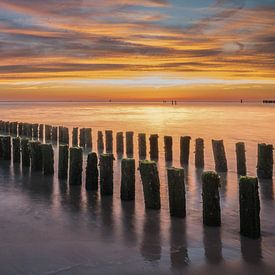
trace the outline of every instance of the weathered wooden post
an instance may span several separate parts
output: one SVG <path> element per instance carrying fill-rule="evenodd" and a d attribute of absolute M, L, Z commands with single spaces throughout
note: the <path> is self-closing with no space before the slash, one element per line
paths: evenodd
<path fill-rule="evenodd" d="M 113 132 L 110 130 L 106 130 L 105 133 L 105 137 L 106 149 L 106 153 L 113 153 Z"/>
<path fill-rule="evenodd" d="M 172 162 L 173 160 L 173 149 L 172 151 L 173 141 L 172 136 L 164 136 L 164 143 L 165 157 L 165 161 L 168 162 Z"/>
<path fill-rule="evenodd" d="M 25 167 L 29 167 L 30 165 L 30 152 L 29 139 L 26 138 L 22 138 L 21 141 L 21 150 L 22 162 L 22 166 Z"/>
<path fill-rule="evenodd" d="M 240 231 L 241 235 L 251 238 L 255 239 L 260 237 L 261 233 L 260 218 L 260 203 L 258 191 L 258 179 L 256 178 L 244 176 L 240 178 L 239 185 L 239 199 L 240 209 L 239 207 L 240 215 Z"/>
<path fill-rule="evenodd" d="M 105 150 L 104 149 L 103 134 L 102 131 L 98 131 L 98 135 L 96 136 L 98 136 L 97 141 L 98 152 L 101 153 Z"/>
<path fill-rule="evenodd" d="M 204 140 L 201 138 L 197 138 L 195 142 L 195 167 L 200 169 L 203 168 L 204 168 Z"/>
<path fill-rule="evenodd" d="M 87 148 L 91 149 L 92 147 L 92 129 L 90 128 L 85 128 L 85 144 L 86 148 Z"/>
<path fill-rule="evenodd" d="M 0 159 L 3 159 L 3 137 L 1 134 L 0 139 Z"/>
<path fill-rule="evenodd" d="M 100 192 L 102 196 L 111 195 L 113 194 L 113 162 L 114 158 L 113 154 L 108 153 L 106 154 L 101 154 L 100 157 L 100 164 L 99 162 L 100 170 Z"/>
<path fill-rule="evenodd" d="M 15 137 L 12 139 L 13 155 L 13 163 L 20 163 L 20 139 L 19 137 Z"/>
<path fill-rule="evenodd" d="M 89 153 L 87 158 L 86 175 L 86 190 L 91 190 L 95 191 L 98 190 L 98 158 L 96 153 L 94 152 L 90 152 L 92 153 Z"/>
<path fill-rule="evenodd" d="M 160 209 L 161 205 L 160 196 L 160 184 L 158 171 L 156 163 L 157 162 L 144 160 L 145 161 L 140 161 L 139 168 L 140 173 L 143 187 L 144 198 L 145 204 L 145 208 L 150 209 Z"/>
<path fill-rule="evenodd" d="M 126 132 L 126 153 L 128 158 L 133 157 L 134 150 L 133 152 L 134 143 L 133 140 L 134 132 L 130 131 Z"/>
<path fill-rule="evenodd" d="M 57 139 L 58 133 L 58 128 L 55 126 L 53 126 L 52 129 L 52 143 L 55 144 L 57 143 L 58 137 Z"/>
<path fill-rule="evenodd" d="M 81 128 L 80 131 L 79 139 L 79 143 L 80 147 L 85 148 L 86 143 L 85 128 Z"/>
<path fill-rule="evenodd" d="M 43 171 L 44 176 L 45 175 L 53 175 L 54 173 L 54 153 L 53 149 L 52 144 L 42 144 L 38 146 L 41 148 L 42 155 Z"/>
<path fill-rule="evenodd" d="M 45 139 L 46 141 L 50 141 L 52 137 L 52 126 L 50 125 L 45 125 Z"/>
<path fill-rule="evenodd" d="M 118 155 L 123 155 L 124 151 L 124 141 L 123 132 L 118 132 L 116 135 L 116 150 Z"/>
<path fill-rule="evenodd" d="M 39 126 L 39 139 L 42 143 L 44 139 L 44 126 L 45 125 L 41 124 Z"/>
<path fill-rule="evenodd" d="M 245 176 L 247 172 L 246 163 L 245 146 L 244 142 L 239 142 L 237 143 L 236 144 L 236 150 L 237 168 L 237 173 L 240 175 Z"/>
<path fill-rule="evenodd" d="M 28 123 L 26 123 L 26 136 L 30 138 L 31 140 L 32 138 L 32 124 Z"/>
<path fill-rule="evenodd" d="M 121 162 L 121 187 L 120 192 L 121 200 L 130 201 L 135 199 L 135 161 L 136 160 L 127 158 L 128 159 L 123 159 Z"/>
<path fill-rule="evenodd" d="M 33 124 L 32 129 L 33 127 L 33 137 L 34 139 L 38 139 L 38 135 L 39 125 L 37 124 Z"/>
<path fill-rule="evenodd" d="M 202 173 L 202 188 L 203 210 L 203 224 L 209 226 L 220 226 L 221 224 L 220 203 L 219 188 L 220 184 L 220 178 L 217 173 L 211 171 L 207 171 Z"/>
<path fill-rule="evenodd" d="M 63 131 L 62 129 L 63 135 L 63 142 L 64 144 L 68 144 L 69 146 L 69 129 L 67 127 L 63 127 Z"/>
<path fill-rule="evenodd" d="M 68 173 L 68 153 L 69 149 L 68 145 L 59 145 L 59 151 L 58 168 L 58 178 L 61 179 L 67 179 Z"/>
<path fill-rule="evenodd" d="M 30 150 L 31 164 L 31 170 L 34 171 L 42 171 L 43 165 L 43 160 L 41 148 L 40 145 L 42 144 L 38 141 L 32 141 L 30 142 L 29 143 Z"/>
<path fill-rule="evenodd" d="M 23 133 L 23 124 L 21 121 L 18 125 L 18 133 L 19 137 L 22 137 Z"/>
<path fill-rule="evenodd" d="M 272 179 L 273 175 L 273 145 L 269 144 L 263 144 L 265 143 L 261 144 L 258 144 L 258 155 L 257 170 L 257 174 L 260 179 Z"/>
<path fill-rule="evenodd" d="M 168 177 L 168 181 L 169 201 L 170 215 L 173 216 L 182 218 L 186 217 L 186 207 L 185 190 L 184 173 L 184 169 L 182 168 L 168 168 L 167 171 Z"/>
<path fill-rule="evenodd" d="M 69 184 L 72 185 L 81 185 L 82 183 L 82 175 L 83 157 L 83 149 L 80 147 L 71 147 L 70 150 L 70 160 L 69 179 Z"/>
<path fill-rule="evenodd" d="M 158 139 L 158 135 L 156 134 L 150 135 L 150 139 L 149 137 L 150 143 L 150 159 L 153 160 L 158 160 L 159 156 Z"/>
<path fill-rule="evenodd" d="M 2 142 L 2 156 L 3 160 L 7 160 L 10 161 L 11 159 L 11 137 L 9 136 L 3 136 L 2 139 L 1 144 Z"/>
<path fill-rule="evenodd" d="M 189 163 L 190 147 L 190 143 L 191 137 L 189 136 L 182 136 L 184 137 L 180 137 L 180 161 L 182 165 L 188 165 Z"/>
<path fill-rule="evenodd" d="M 228 168 L 227 167 L 227 162 L 224 145 L 223 140 L 212 140 L 212 147 L 214 156 L 215 164 L 215 170 L 218 172 L 227 172 Z"/>
<path fill-rule="evenodd" d="M 142 133 L 138 134 L 138 140 L 139 154 L 139 158 L 141 159 L 145 159 L 146 157 L 146 135 L 145 133 Z"/>
<path fill-rule="evenodd" d="M 74 127 L 76 128 L 73 128 L 72 135 L 72 145 L 73 147 L 77 147 L 78 145 L 78 127 Z"/>

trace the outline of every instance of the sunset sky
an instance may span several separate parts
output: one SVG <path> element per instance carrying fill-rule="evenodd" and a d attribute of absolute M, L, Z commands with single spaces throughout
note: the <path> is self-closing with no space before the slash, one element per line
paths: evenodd
<path fill-rule="evenodd" d="M 165 99 L 204 100 L 275 99 L 275 0 L 192 0 L 100 0 L 0 0 L 0 100 L 160 100 Z"/>

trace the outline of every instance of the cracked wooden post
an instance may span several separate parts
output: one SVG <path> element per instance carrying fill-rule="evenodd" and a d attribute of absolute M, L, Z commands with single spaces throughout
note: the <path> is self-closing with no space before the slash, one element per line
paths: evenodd
<path fill-rule="evenodd" d="M 20 163 L 21 154 L 20 143 L 20 139 L 19 137 L 15 137 L 12 139 L 13 155 L 13 163 Z"/>
<path fill-rule="evenodd" d="M 41 149 L 42 154 L 43 172 L 44 175 L 53 175 L 54 173 L 54 153 L 53 149 L 52 144 L 40 144 L 39 146 Z"/>
<path fill-rule="evenodd" d="M 80 147 L 85 148 L 86 144 L 86 143 L 85 128 L 81 128 L 80 130 L 79 139 L 79 143 Z"/>
<path fill-rule="evenodd" d="M 184 136 L 180 137 L 180 159 L 181 165 L 187 165 L 189 164 L 190 148 L 190 143 L 191 137 L 189 136 Z"/>
<path fill-rule="evenodd" d="M 152 134 L 154 135 L 150 135 L 149 142 L 150 140 L 150 159 L 153 160 L 158 160 L 159 156 L 158 139 L 158 135 L 156 134 Z"/>
<path fill-rule="evenodd" d="M 53 126 L 52 129 L 52 143 L 55 144 L 57 143 L 58 137 L 58 128 L 55 126 Z"/>
<path fill-rule="evenodd" d="M 59 145 L 59 150 L 58 167 L 58 178 L 61 179 L 67 179 L 68 175 L 68 164 L 69 146 L 67 145 Z"/>
<path fill-rule="evenodd" d="M 237 167 L 237 171 L 238 175 L 240 175 L 245 176 L 247 172 L 246 163 L 245 147 L 245 143 L 243 142 L 239 142 L 237 143 L 236 144 L 236 151 Z"/>
<path fill-rule="evenodd" d="M 156 162 L 155 161 L 151 161 L 143 160 L 145 161 L 140 161 L 139 168 L 143 189 L 145 205 L 146 210 L 147 209 L 156 209 L 156 210 L 160 209 L 161 205 L 160 196 L 160 184 L 158 171 Z"/>
<path fill-rule="evenodd" d="M 182 218 L 186 217 L 186 207 L 185 190 L 184 173 L 184 169 L 182 168 L 169 168 L 167 169 L 168 181 L 169 201 L 170 215 L 173 216 L 177 217 Z"/>
<path fill-rule="evenodd" d="M 118 155 L 123 155 L 124 151 L 124 141 L 123 132 L 118 132 L 116 135 L 116 150 Z"/>
<path fill-rule="evenodd" d="M 220 183 L 220 178 L 216 172 L 208 171 L 202 173 L 202 188 L 203 210 L 203 224 L 209 226 L 220 226 L 221 224 L 220 201 L 219 191 Z"/>
<path fill-rule="evenodd" d="M 215 170 L 218 172 L 227 172 L 228 170 L 227 166 L 227 162 L 225 150 L 223 140 L 212 140 L 212 147 L 214 156 L 215 164 Z"/>
<path fill-rule="evenodd" d="M 138 142 L 139 154 L 139 158 L 141 159 L 145 159 L 146 157 L 146 150 L 147 152 L 146 143 L 146 134 L 144 133 L 139 133 L 138 136 Z"/>
<path fill-rule="evenodd" d="M 52 137 L 52 126 L 50 125 L 45 125 L 45 139 L 46 141 L 50 141 Z"/>
<path fill-rule="evenodd" d="M 106 130 L 105 133 L 105 137 L 106 149 L 106 153 L 113 153 L 113 131 L 109 130 Z"/>
<path fill-rule="evenodd" d="M 104 146 L 103 135 L 102 131 L 98 131 L 97 136 L 97 144 L 98 152 L 101 153 L 104 151 Z"/>
<path fill-rule="evenodd" d="M 22 138 L 21 141 L 21 149 L 22 165 L 24 167 L 30 167 L 30 152 L 29 139 L 25 138 Z"/>
<path fill-rule="evenodd" d="M 92 153 L 89 153 L 87 158 L 86 175 L 86 190 L 90 190 L 94 191 L 98 190 L 98 158 L 96 153 L 94 152 L 90 152 Z"/>
<path fill-rule="evenodd" d="M 39 127 L 39 139 L 42 143 L 44 139 L 44 124 L 40 124 Z"/>
<path fill-rule="evenodd" d="M 165 161 L 168 162 L 172 162 L 173 160 L 173 151 L 172 149 L 173 145 L 173 141 L 172 136 L 164 136 L 164 143 L 165 157 Z"/>
<path fill-rule="evenodd" d="M 38 141 L 32 141 L 30 142 L 29 143 L 30 152 L 31 162 L 31 170 L 34 171 L 42 171 L 43 165 L 43 160 L 41 148 L 40 145 L 42 144 Z"/>
<path fill-rule="evenodd" d="M 128 201 L 135 200 L 135 161 L 134 159 L 126 158 L 121 161 L 121 183 L 120 194 L 121 200 Z"/>
<path fill-rule="evenodd" d="M 10 161 L 11 159 L 11 137 L 9 136 L 4 136 L 1 138 L 2 150 L 2 156 L 3 160 L 7 160 Z"/>
<path fill-rule="evenodd" d="M 92 129 L 90 128 L 85 128 L 85 144 L 86 148 L 91 149 L 92 147 Z"/>
<path fill-rule="evenodd" d="M 106 154 L 101 154 L 100 157 L 100 164 L 99 162 L 100 170 L 100 192 L 102 196 L 112 195 L 113 193 L 113 162 L 114 158 L 113 154 L 108 153 Z"/>
<path fill-rule="evenodd" d="M 70 162 L 69 177 L 69 185 L 81 185 L 82 183 L 82 177 L 83 159 L 83 149 L 80 147 L 71 147 L 69 153 Z"/>
<path fill-rule="evenodd" d="M 273 175 L 273 145 L 269 144 L 263 144 L 258 144 L 258 155 L 257 168 L 257 172 L 258 178 L 263 179 L 272 179 Z"/>
<path fill-rule="evenodd" d="M 241 235 L 251 238 L 255 239 L 259 238 L 261 234 L 260 217 L 260 203 L 258 191 L 258 179 L 256 178 L 244 176 L 240 178 L 239 185 L 239 199 L 240 209 L 239 207 L 240 215 L 240 231 Z"/>
<path fill-rule="evenodd" d="M 130 131 L 129 131 L 127 132 L 126 133 L 126 153 L 128 158 L 129 158 L 133 157 L 134 149 L 133 150 L 134 146 L 134 142 L 133 140 L 134 132 Z"/>
<path fill-rule="evenodd" d="M 195 167 L 199 169 L 204 168 L 204 140 L 201 138 L 197 138 L 195 142 Z"/>
<path fill-rule="evenodd" d="M 72 145 L 73 147 L 77 147 L 78 145 L 78 127 L 74 127 L 72 133 Z"/>

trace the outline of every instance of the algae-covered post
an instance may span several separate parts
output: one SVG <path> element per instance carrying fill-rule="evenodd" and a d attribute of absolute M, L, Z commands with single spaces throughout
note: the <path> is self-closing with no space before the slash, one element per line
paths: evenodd
<path fill-rule="evenodd" d="M 123 155 L 124 151 L 124 141 L 123 132 L 118 132 L 116 135 L 116 150 L 118 155 Z"/>
<path fill-rule="evenodd" d="M 223 140 L 212 140 L 212 147 L 214 156 L 215 166 L 215 170 L 218 172 L 227 172 L 228 170 L 227 166 L 227 162 L 225 150 Z"/>
<path fill-rule="evenodd" d="M 58 168 L 58 178 L 61 179 L 67 179 L 68 173 L 68 152 L 69 148 L 68 145 L 59 145 L 59 151 Z"/>
<path fill-rule="evenodd" d="M 258 153 L 257 170 L 257 174 L 260 179 L 272 179 L 273 175 L 273 149 L 274 149 L 272 144 L 266 144 L 262 143 L 264 144 L 258 144 Z"/>
<path fill-rule="evenodd" d="M 251 238 L 255 239 L 259 238 L 261 234 L 260 217 L 260 203 L 258 191 L 258 179 L 251 177 L 241 177 L 239 183 L 239 199 L 240 209 L 239 207 L 240 215 L 240 231 L 241 235 Z"/>
<path fill-rule="evenodd" d="M 98 158 L 96 153 L 94 152 L 90 152 L 92 153 L 89 153 L 87 158 L 86 175 L 86 190 L 92 190 L 94 191 L 98 190 Z"/>
<path fill-rule="evenodd" d="M 104 151 L 104 146 L 103 135 L 102 131 L 98 131 L 97 136 L 97 142 L 98 152 L 101 153 Z"/>
<path fill-rule="evenodd" d="M 13 155 L 13 163 L 20 163 L 20 139 L 19 137 L 15 137 L 12 139 Z"/>
<path fill-rule="evenodd" d="M 130 158 L 125 158 L 127 159 L 123 159 L 121 163 L 121 185 L 120 192 L 121 200 L 130 201 L 135 199 L 135 160 Z"/>
<path fill-rule="evenodd" d="M 167 171 L 168 177 L 168 181 L 169 201 L 170 215 L 173 216 L 182 218 L 186 217 L 186 207 L 185 190 L 184 173 L 184 169 L 182 168 L 168 168 Z"/>
<path fill-rule="evenodd" d="M 53 149 L 52 144 L 41 144 L 40 147 L 41 147 L 43 168 L 43 174 L 46 175 L 53 175 L 54 173 L 54 153 Z"/>
<path fill-rule="evenodd" d="M 126 153 L 128 158 L 129 158 L 133 157 L 134 149 L 133 150 L 134 146 L 134 142 L 133 140 L 134 132 L 130 131 L 129 131 L 127 132 L 126 133 Z"/>
<path fill-rule="evenodd" d="M 106 130 L 105 133 L 105 137 L 106 149 L 106 153 L 113 153 L 113 131 L 109 130 Z"/>
<path fill-rule="evenodd" d="M 38 141 L 32 141 L 29 143 L 30 149 L 31 163 L 31 167 L 32 171 L 42 171 L 43 165 L 42 153 L 40 145 L 42 144 Z"/>
<path fill-rule="evenodd" d="M 189 163 L 190 147 L 190 143 L 191 137 L 189 136 L 184 136 L 180 137 L 180 161 L 182 165 L 188 165 Z"/>
<path fill-rule="evenodd" d="M 172 149 L 173 145 L 173 141 L 172 136 L 164 136 L 164 143 L 165 157 L 165 161 L 168 162 L 172 162 L 173 160 L 173 153 Z"/>
<path fill-rule="evenodd" d="M 142 183 L 143 187 L 144 198 L 145 204 L 145 208 L 150 209 L 160 209 L 161 205 L 160 194 L 160 183 L 158 171 L 156 162 L 154 161 L 150 161 L 144 160 L 146 161 L 140 161 L 139 168 Z"/>
<path fill-rule="evenodd" d="M 113 194 L 113 162 L 114 158 L 113 154 L 108 153 L 106 154 L 101 154 L 100 156 L 100 160 L 99 164 L 100 168 L 100 192 L 102 196 L 111 195 Z"/>
<path fill-rule="evenodd" d="M 211 226 L 220 226 L 221 224 L 220 198 L 219 194 L 220 178 L 216 172 L 208 171 L 202 173 L 202 188 L 203 210 L 203 221 L 204 225 Z"/>
<path fill-rule="evenodd" d="M 154 135 L 150 135 L 149 142 L 150 140 L 150 159 L 153 160 L 158 160 L 159 156 L 158 139 L 158 135 L 156 134 L 152 134 Z"/>
<path fill-rule="evenodd" d="M 197 138 L 195 142 L 195 167 L 201 169 L 199 168 L 204 168 L 204 140 L 201 138 Z"/>
<path fill-rule="evenodd" d="M 82 177 L 83 159 L 83 149 L 80 147 L 71 147 L 70 150 L 69 156 L 70 160 L 69 177 L 69 184 L 72 185 L 81 185 L 82 183 Z"/>
<path fill-rule="evenodd" d="M 29 139 L 25 138 L 22 138 L 21 141 L 21 149 L 22 165 L 24 167 L 29 167 L 30 165 L 30 150 Z"/>
<path fill-rule="evenodd" d="M 247 172 L 246 163 L 245 146 L 244 142 L 240 142 L 236 143 L 236 151 L 237 167 L 237 171 L 238 175 L 240 175 L 245 176 Z"/>
<path fill-rule="evenodd" d="M 145 133 L 141 133 L 139 134 L 138 135 L 138 141 L 139 157 L 141 159 L 145 159 L 146 157 L 146 135 Z"/>
<path fill-rule="evenodd" d="M 74 127 L 72 133 L 72 146 L 74 147 L 78 146 L 78 127 Z"/>

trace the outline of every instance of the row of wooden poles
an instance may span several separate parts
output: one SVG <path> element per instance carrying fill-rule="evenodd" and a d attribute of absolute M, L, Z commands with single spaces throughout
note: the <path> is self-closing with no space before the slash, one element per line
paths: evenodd
<path fill-rule="evenodd" d="M 36 140 L 44 141 L 44 135 L 46 142 L 56 144 L 58 140 L 60 144 L 69 144 L 69 128 L 61 126 L 58 127 L 49 125 L 39 124 L 23 123 L 4 121 L 0 120 L 0 133 L 9 134 L 15 137 L 25 137 Z M 258 178 L 265 179 L 272 179 L 273 175 L 273 144 L 258 144 L 258 151 L 257 174 Z M 92 135 L 92 128 L 73 128 L 72 133 L 72 146 L 75 147 L 79 146 L 85 149 L 91 150 L 93 146 Z M 215 164 L 215 170 L 218 172 L 228 172 L 227 159 L 223 140 L 212 140 L 212 146 Z M 105 145 L 104 142 L 104 136 L 102 131 L 98 131 L 97 136 L 97 148 L 99 153 L 113 153 L 113 130 L 105 130 Z M 239 141 L 236 145 L 237 173 L 243 176 L 247 174 L 246 159 L 246 154 L 245 143 Z M 191 136 L 182 136 L 180 139 L 180 161 L 183 167 L 189 165 L 190 145 Z M 204 168 L 204 140 L 198 137 L 195 141 L 195 168 Z M 156 133 L 149 136 L 150 147 L 149 151 L 150 159 L 157 161 L 159 157 L 159 137 Z M 164 136 L 164 141 L 165 161 L 169 163 L 173 162 L 173 140 L 172 136 Z M 139 159 L 146 159 L 147 152 L 146 133 L 138 133 L 138 149 Z M 132 158 L 134 153 L 134 132 L 128 131 L 126 134 L 126 153 L 127 157 Z M 116 135 L 116 151 L 119 157 L 124 154 L 124 133 L 119 131 Z"/>

